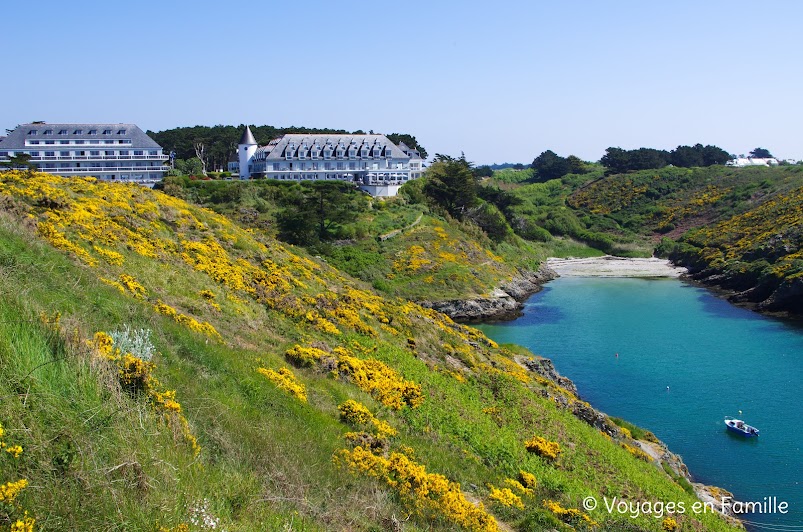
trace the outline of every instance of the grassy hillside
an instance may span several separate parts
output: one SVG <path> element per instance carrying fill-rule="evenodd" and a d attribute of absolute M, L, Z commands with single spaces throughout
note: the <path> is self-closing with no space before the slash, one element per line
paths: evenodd
<path fill-rule="evenodd" d="M 363 193 L 352 191 L 346 196 L 358 215 L 354 219 L 337 227 L 335 241 L 317 242 L 305 247 L 313 254 L 321 256 L 334 267 L 366 282 L 387 294 L 413 300 L 439 300 L 483 296 L 508 281 L 521 270 L 536 270 L 547 254 L 544 246 L 528 242 L 514 235 L 502 242 L 493 242 L 475 225 L 435 215 L 425 203 L 413 203 L 403 196 L 382 200 L 370 199 Z M 300 185 L 266 181 L 234 182 L 187 181 L 181 182 L 183 189 L 175 192 L 185 195 L 194 202 L 226 215 L 244 225 L 274 236 L 280 236 L 277 224 L 285 197 Z"/>
<path fill-rule="evenodd" d="M 593 182 L 580 188 L 569 197 L 568 203 L 586 218 L 592 228 L 604 229 L 615 235 L 628 236 L 653 246 L 663 239 L 656 251 L 683 265 L 689 266 L 699 279 L 737 292 L 733 300 L 757 303 L 761 309 L 801 313 L 799 297 L 803 286 L 799 280 L 803 265 L 800 261 L 801 239 L 803 167 L 791 166 L 772 168 L 732 168 L 713 166 L 706 168 L 669 168 L 611 176 Z"/>
<path fill-rule="evenodd" d="M 608 514 L 601 508 L 586 514 L 579 505 L 585 496 L 618 496 L 633 501 L 684 501 L 689 507 L 695 499 L 659 467 L 640 454 L 625 432 L 607 426 L 612 439 L 570 413 L 584 406 L 574 395 L 521 365 L 532 356 L 518 348 L 497 346 L 478 332 L 406 301 L 381 297 L 325 263 L 211 212 L 158 192 L 136 186 L 13 172 L 0 174 L 0 398 L 1 439 L 11 451 L 2 453 L 0 529 L 31 518 L 40 529 L 199 530 L 303 530 L 604 529 L 662 530 L 673 521 Z M 676 515 L 678 530 L 723 530 L 728 527 L 717 516 Z"/>

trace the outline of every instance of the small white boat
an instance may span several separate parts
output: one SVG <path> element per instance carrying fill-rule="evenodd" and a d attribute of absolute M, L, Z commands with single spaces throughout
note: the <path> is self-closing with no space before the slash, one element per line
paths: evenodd
<path fill-rule="evenodd" d="M 750 437 L 758 436 L 760 431 L 756 428 L 752 426 L 745 423 L 743 420 L 726 418 L 725 423 L 728 429 L 739 434 L 743 436 Z"/>

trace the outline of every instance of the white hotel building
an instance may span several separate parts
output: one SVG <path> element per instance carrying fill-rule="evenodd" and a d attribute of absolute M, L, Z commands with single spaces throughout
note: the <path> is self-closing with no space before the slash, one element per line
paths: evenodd
<path fill-rule="evenodd" d="M 353 182 L 369 194 L 382 197 L 395 196 L 401 186 L 409 180 L 421 177 L 423 170 L 423 162 L 419 153 L 403 144 L 397 146 L 384 135 L 376 134 L 361 135 L 353 134 L 287 134 L 271 141 L 265 146 L 258 146 L 249 127 L 246 127 L 238 147 L 240 179 L 259 178 L 300 181 L 315 180 L 337 180 Z"/>
<path fill-rule="evenodd" d="M 0 141 L 0 162 L 7 162 L 12 156 L 28 155 L 31 161 L 40 171 L 64 176 L 93 176 L 103 180 L 126 181 L 152 184 L 162 179 L 169 167 L 165 165 L 168 158 L 158 144 L 134 124 L 59 124 L 34 123 L 21 125 Z"/>

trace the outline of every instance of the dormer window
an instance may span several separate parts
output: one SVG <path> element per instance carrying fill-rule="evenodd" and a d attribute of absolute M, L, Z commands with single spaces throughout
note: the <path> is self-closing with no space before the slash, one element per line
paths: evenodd
<path fill-rule="evenodd" d="M 349 154 L 348 154 L 350 159 L 355 159 L 357 155 L 357 150 L 356 146 L 351 146 L 349 149 Z"/>
<path fill-rule="evenodd" d="M 38 133 L 38 131 L 34 129 L 35 130 L 30 130 L 28 133 L 28 135 L 37 135 Z"/>
<path fill-rule="evenodd" d="M 293 156 L 294 146 L 291 142 L 286 148 L 285 151 L 285 156 L 287 160 L 292 159 Z"/>
<path fill-rule="evenodd" d="M 69 132 L 65 129 L 61 129 L 63 130 L 59 130 L 58 134 L 61 135 L 67 135 L 68 133 Z"/>
<path fill-rule="evenodd" d="M 109 129 L 105 129 L 102 134 L 106 135 L 110 135 L 112 132 L 113 131 Z"/>
<path fill-rule="evenodd" d="M 330 159 L 332 154 L 332 152 L 331 147 L 327 146 L 324 150 L 323 153 L 324 159 Z"/>
<path fill-rule="evenodd" d="M 77 135 L 81 135 L 83 134 L 83 130 L 79 129 L 75 129 L 77 130 L 74 130 L 73 134 Z"/>
<path fill-rule="evenodd" d="M 122 130 L 118 130 L 117 133 L 119 135 L 124 135 L 126 134 L 126 130 L 124 129 L 120 129 Z"/>
<path fill-rule="evenodd" d="M 91 129 L 88 134 L 91 135 L 97 135 L 97 130 L 95 129 Z"/>
<path fill-rule="evenodd" d="M 360 157 L 363 158 L 367 158 L 369 155 L 369 149 L 367 146 L 363 145 L 362 149 L 361 147 Z"/>
<path fill-rule="evenodd" d="M 43 132 L 46 135 L 51 135 L 53 134 L 53 130 L 49 129 L 48 129 Z"/>

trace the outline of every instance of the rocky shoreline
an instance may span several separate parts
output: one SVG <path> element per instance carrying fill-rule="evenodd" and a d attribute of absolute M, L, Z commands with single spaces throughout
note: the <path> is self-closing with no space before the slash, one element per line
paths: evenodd
<path fill-rule="evenodd" d="M 531 295 L 541 290 L 543 284 L 559 276 L 544 262 L 537 271 L 525 271 L 521 272 L 508 282 L 492 291 L 490 295 L 478 298 L 437 301 L 417 301 L 421 306 L 434 309 L 447 315 L 454 320 L 464 323 L 512 320 L 520 316 L 524 301 Z"/>
<path fill-rule="evenodd" d="M 783 280 L 775 280 L 759 284 L 751 283 L 749 279 L 717 268 L 696 268 L 690 267 L 688 273 L 682 276 L 683 279 L 705 288 L 726 299 L 734 305 L 767 315 L 785 319 L 799 320 L 803 319 L 800 302 L 803 298 L 803 279 L 799 278 Z"/>

